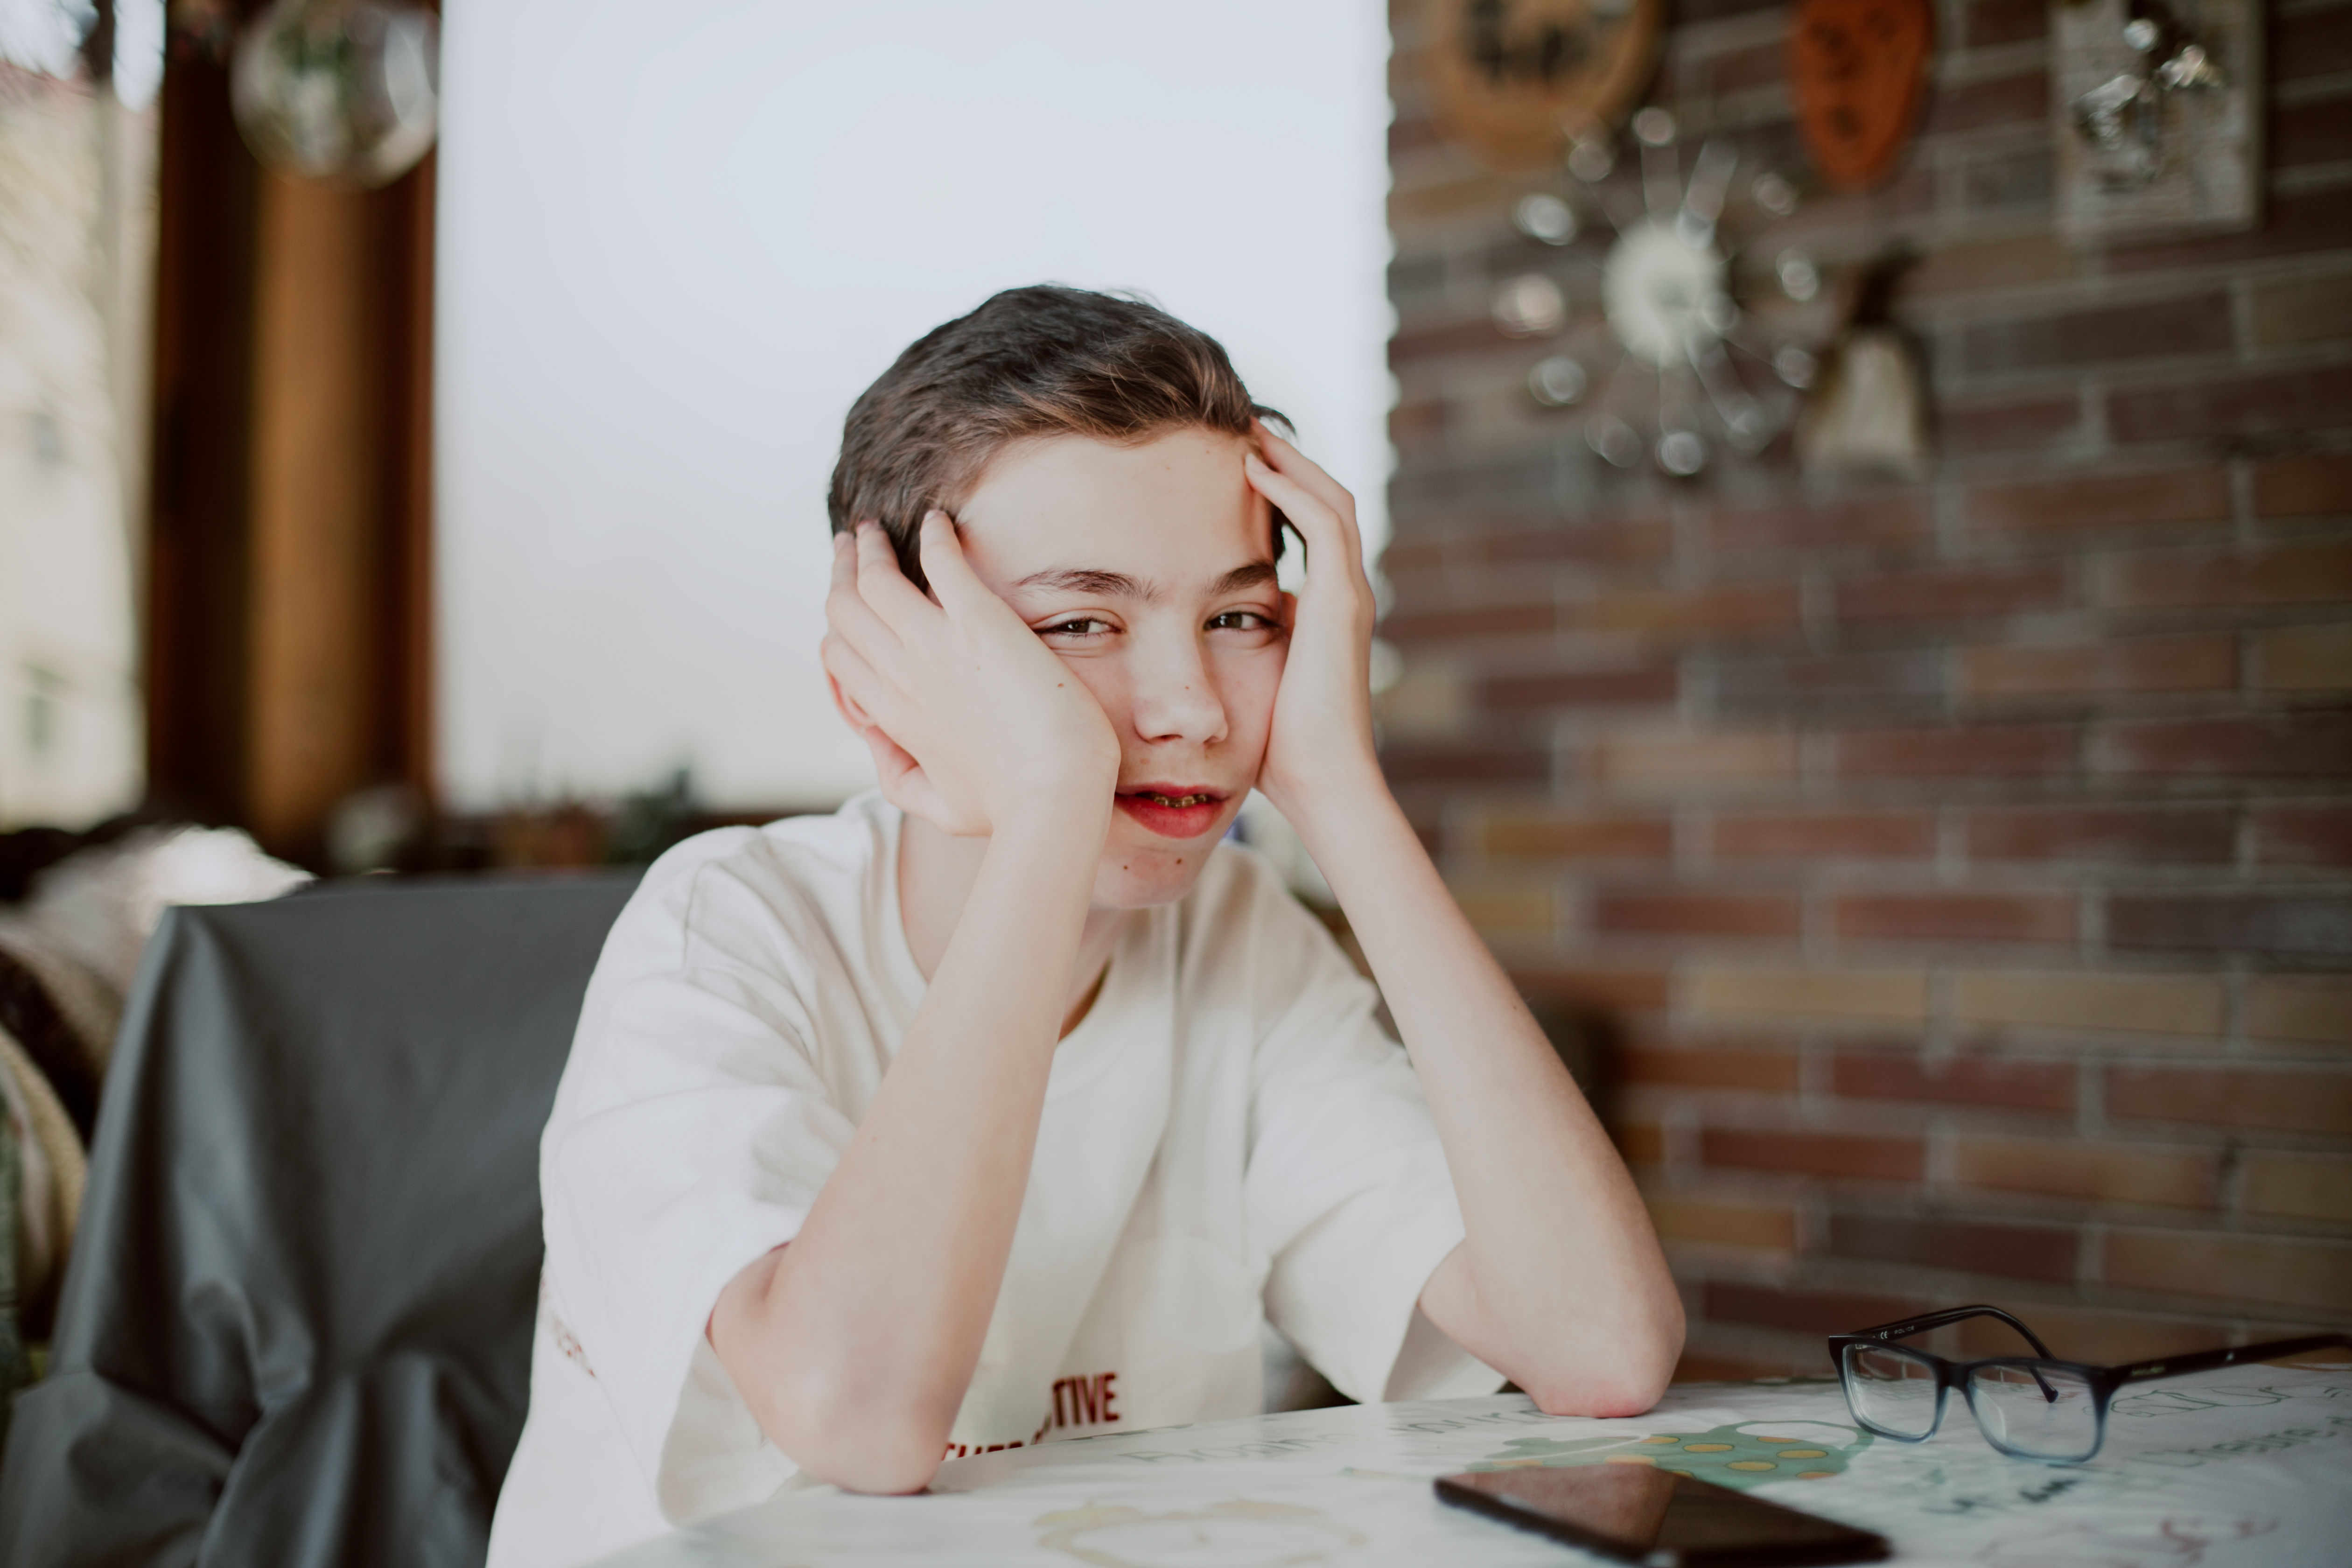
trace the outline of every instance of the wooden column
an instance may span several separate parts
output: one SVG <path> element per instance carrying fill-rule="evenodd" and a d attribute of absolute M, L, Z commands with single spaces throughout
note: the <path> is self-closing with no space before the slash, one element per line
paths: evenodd
<path fill-rule="evenodd" d="M 172 61 L 164 84 L 157 356 L 159 477 L 153 519 L 149 659 L 150 782 L 158 806 L 248 827 L 272 852 L 319 864 L 329 814 L 348 793 L 387 781 L 430 787 L 430 450 L 432 159 L 385 190 L 362 193 L 291 181 L 257 167 L 228 120 L 226 71 L 201 58 Z"/>

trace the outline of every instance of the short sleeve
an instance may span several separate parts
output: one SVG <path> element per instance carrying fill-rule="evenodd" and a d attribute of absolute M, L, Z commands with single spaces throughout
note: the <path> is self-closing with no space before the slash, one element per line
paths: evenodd
<path fill-rule="evenodd" d="M 764 1438 L 705 1346 L 707 1321 L 721 1290 L 749 1263 L 793 1238 L 856 1131 L 811 1051 L 810 1024 L 783 963 L 730 948 L 724 932 L 760 930 L 758 911 L 710 911 L 709 903 L 755 897 L 710 867 L 673 888 L 646 889 L 616 927 L 585 1005 L 565 1087 L 541 1147 L 550 1299 L 613 1409 L 630 1450 L 674 1523 L 767 1496 L 793 1468 Z M 735 1496 L 706 1497 L 709 1477 L 726 1478 Z"/>
<path fill-rule="evenodd" d="M 1271 1321 L 1339 1391 L 1361 1402 L 1491 1394 L 1504 1380 L 1428 1325 L 1417 1310 L 1421 1292 L 1437 1266 L 1465 1237 L 1464 1222 L 1433 1121 L 1406 1054 L 1376 1022 L 1377 995 L 1323 928 L 1261 868 L 1250 908 L 1251 973 L 1264 1020 L 1255 1059 L 1245 1194 L 1253 1236 L 1271 1262 L 1264 1296 Z"/>

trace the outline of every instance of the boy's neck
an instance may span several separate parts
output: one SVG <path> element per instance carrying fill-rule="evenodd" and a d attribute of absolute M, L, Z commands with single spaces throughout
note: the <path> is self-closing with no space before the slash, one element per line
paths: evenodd
<path fill-rule="evenodd" d="M 902 816 L 897 879 L 902 928 L 916 965 L 927 982 L 936 973 L 978 875 L 989 845 L 987 837 L 956 837 L 913 816 Z M 1084 1019 L 1096 999 L 1127 910 L 1089 908 L 1070 981 L 1062 1035 L 1066 1037 Z"/>

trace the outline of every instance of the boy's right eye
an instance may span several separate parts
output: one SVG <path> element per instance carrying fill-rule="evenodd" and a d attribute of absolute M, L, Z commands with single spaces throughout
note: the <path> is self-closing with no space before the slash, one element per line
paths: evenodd
<path fill-rule="evenodd" d="M 1077 616 L 1038 628 L 1038 635 L 1051 637 L 1065 636 L 1081 637 L 1098 636 L 1111 629 L 1108 622 L 1098 617 L 1087 616 Z"/>

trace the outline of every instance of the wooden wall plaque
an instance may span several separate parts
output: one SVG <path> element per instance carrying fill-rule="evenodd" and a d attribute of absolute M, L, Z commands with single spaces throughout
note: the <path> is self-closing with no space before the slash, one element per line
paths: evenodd
<path fill-rule="evenodd" d="M 1883 183 L 1895 164 L 1917 120 L 1934 44 L 1933 0 L 1801 0 L 1789 45 L 1789 73 L 1800 125 L 1814 165 L 1829 186 L 1842 190 L 1863 190 Z"/>
<path fill-rule="evenodd" d="M 1572 138 L 1612 131 L 1647 86 L 1657 62 L 1666 0 L 1424 0 L 1420 53 L 1437 124 L 1446 137 L 1499 170 L 1555 164 Z"/>

